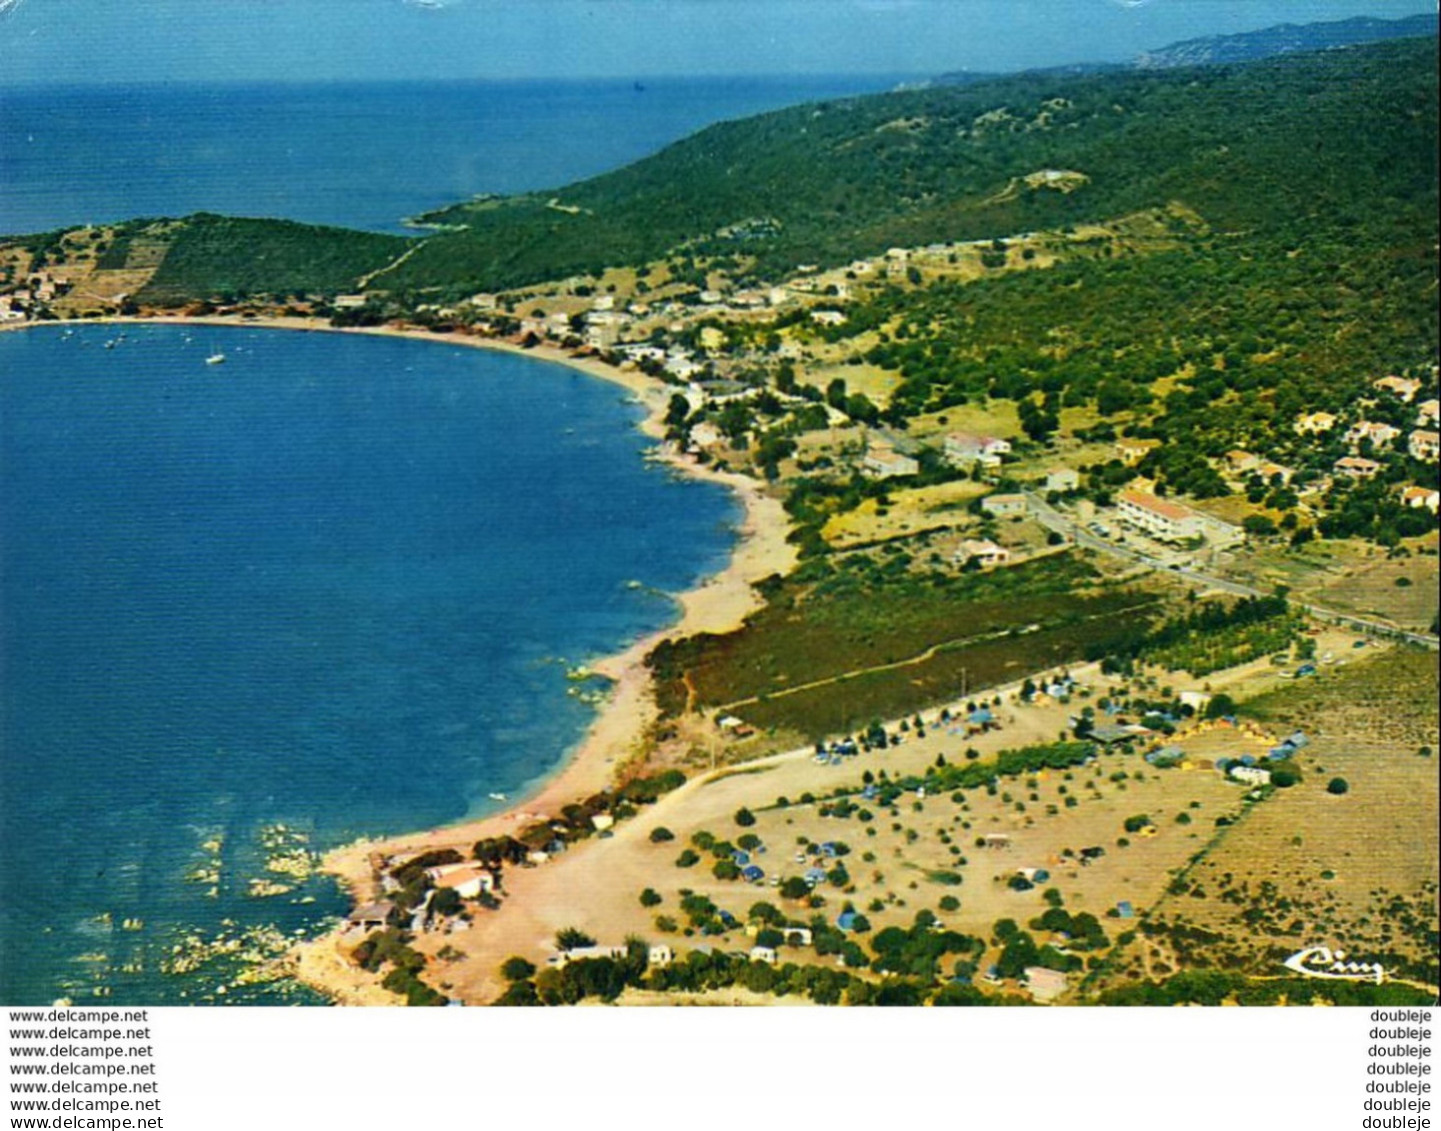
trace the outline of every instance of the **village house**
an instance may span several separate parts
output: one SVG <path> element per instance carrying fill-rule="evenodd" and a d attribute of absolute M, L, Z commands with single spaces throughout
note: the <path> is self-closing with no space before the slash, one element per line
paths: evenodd
<path fill-rule="evenodd" d="M 1021 494 L 996 494 L 984 498 L 981 503 L 981 508 L 985 513 L 997 517 L 1004 517 L 1027 514 L 1028 502 L 1025 496 Z"/>
<path fill-rule="evenodd" d="M 882 441 L 878 441 L 870 443 L 862 462 L 862 472 L 869 477 L 877 479 L 914 475 L 919 472 L 920 466 L 917 460 L 898 451 L 891 445 Z"/>
<path fill-rule="evenodd" d="M 820 325 L 833 326 L 843 325 L 847 319 L 845 314 L 841 311 L 825 309 L 812 311 L 809 316 L 813 322 Z"/>
<path fill-rule="evenodd" d="M 1381 465 L 1375 461 L 1359 457 L 1349 456 L 1337 460 L 1333 466 L 1333 470 L 1337 474 L 1359 479 L 1371 478 L 1381 470 Z"/>
<path fill-rule="evenodd" d="M 1198 713 L 1203 712 L 1208 706 L 1212 698 L 1212 693 L 1195 690 L 1183 690 L 1178 693 L 1177 698 L 1180 703 Z"/>
<path fill-rule="evenodd" d="M 1434 489 L 1416 486 L 1410 486 L 1403 489 L 1401 493 L 1401 500 L 1404 505 L 1413 508 L 1426 508 L 1434 514 L 1438 513 L 1438 504 L 1441 504 L 1441 493 Z"/>
<path fill-rule="evenodd" d="M 1161 446 L 1160 440 L 1151 439 L 1140 439 L 1124 438 L 1116 442 L 1115 449 L 1120 460 L 1128 466 L 1133 466 L 1139 463 L 1152 451 Z"/>
<path fill-rule="evenodd" d="M 1441 435 L 1434 431 L 1417 430 L 1412 432 L 1408 438 L 1408 450 L 1412 458 L 1427 462 L 1435 462 L 1441 454 Z"/>
<path fill-rule="evenodd" d="M 358 309 L 364 307 L 367 301 L 367 296 L 363 294 L 344 294 L 335 296 L 332 305 L 336 310 Z"/>
<path fill-rule="evenodd" d="M 964 540 L 956 550 L 953 560 L 961 566 L 974 561 L 984 568 L 1007 564 L 1011 558 L 1010 551 L 989 540 Z"/>
<path fill-rule="evenodd" d="M 1254 472 L 1268 485 L 1274 484 L 1278 479 L 1282 485 L 1289 485 L 1295 474 L 1294 469 L 1269 461 L 1262 461 L 1254 468 Z"/>
<path fill-rule="evenodd" d="M 603 958 L 614 959 L 625 959 L 628 955 L 628 948 L 624 945 L 607 946 L 593 945 L 594 946 L 578 947 L 561 951 L 547 959 L 548 964 L 557 968 L 562 968 L 572 961 Z"/>
<path fill-rule="evenodd" d="M 674 957 L 672 949 L 668 946 L 663 944 L 655 944 L 650 946 L 648 950 L 647 961 L 649 966 L 662 967 L 669 966 L 673 961 Z"/>
<path fill-rule="evenodd" d="M 1258 467 L 1262 461 L 1260 457 L 1243 450 L 1232 450 L 1225 455 L 1224 460 L 1227 470 L 1236 475 L 1243 475 Z"/>
<path fill-rule="evenodd" d="M 1328 432 L 1336 425 L 1338 418 L 1333 414 L 1326 412 L 1316 412 L 1300 415 L 1293 426 L 1297 434 L 1316 434 Z"/>
<path fill-rule="evenodd" d="M 1271 775 L 1270 771 L 1263 768 L 1243 765 L 1234 765 L 1227 770 L 1230 777 L 1244 784 L 1255 786 L 1262 786 L 1270 783 Z"/>
<path fill-rule="evenodd" d="M 750 960 L 762 962 L 774 965 L 777 961 L 776 951 L 772 947 L 759 946 L 755 946 L 750 949 L 749 954 Z"/>
<path fill-rule="evenodd" d="M 1346 442 L 1354 448 L 1364 441 L 1369 441 L 1374 449 L 1388 448 L 1400 434 L 1400 430 L 1388 424 L 1363 420 L 1359 421 L 1348 430 L 1344 437 Z"/>
<path fill-rule="evenodd" d="M 955 465 L 964 466 L 978 462 L 987 467 L 997 466 L 1002 462 L 1001 457 L 1011 451 L 1011 444 L 1006 440 L 984 435 L 961 432 L 947 434 L 944 441 L 944 454 L 948 461 Z"/>
<path fill-rule="evenodd" d="M 1422 383 L 1418 380 L 1399 377 L 1394 375 L 1381 378 L 1372 383 L 1374 387 L 1391 392 L 1402 401 L 1407 403 L 1411 402 L 1422 387 Z"/>
<path fill-rule="evenodd" d="M 1424 425 L 1428 423 L 1435 425 L 1441 418 L 1441 404 L 1435 397 L 1422 402 L 1418 406 L 1417 425 Z"/>
<path fill-rule="evenodd" d="M 1063 493 L 1075 490 L 1080 486 L 1080 474 L 1071 468 L 1055 468 L 1046 470 L 1045 488 L 1047 492 L 1056 492 Z"/>
<path fill-rule="evenodd" d="M 1126 490 L 1117 495 L 1117 510 L 1121 522 L 1162 541 L 1175 542 L 1201 537 L 1204 529 L 1202 516 L 1186 507 L 1139 490 Z"/>

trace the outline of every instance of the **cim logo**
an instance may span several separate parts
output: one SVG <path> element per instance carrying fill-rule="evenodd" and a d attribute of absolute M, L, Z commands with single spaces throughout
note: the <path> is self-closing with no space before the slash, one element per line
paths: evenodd
<path fill-rule="evenodd" d="M 1344 951 L 1320 946 L 1305 949 L 1290 956 L 1282 965 L 1304 977 L 1356 981 L 1374 981 L 1378 986 L 1385 980 L 1386 972 L 1381 964 L 1348 962 Z"/>

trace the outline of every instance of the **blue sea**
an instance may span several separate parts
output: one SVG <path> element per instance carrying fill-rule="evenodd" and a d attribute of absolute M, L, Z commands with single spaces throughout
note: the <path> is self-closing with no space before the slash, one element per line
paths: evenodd
<path fill-rule="evenodd" d="M 3 1002 L 108 1001 L 310 1001 L 292 984 L 248 984 L 259 960 L 345 906 L 328 879 L 305 875 L 308 854 L 357 836 L 430 827 L 498 807 L 489 792 L 517 793 L 554 770 L 594 716 L 566 672 L 674 619 L 673 594 L 724 565 L 738 509 L 728 493 L 646 461 L 638 407 L 618 388 L 557 365 L 455 346 L 343 335 L 235 329 L 93 325 L 0 334 L 0 464 L 5 536 L 0 546 L 3 774 Z"/>
<path fill-rule="evenodd" d="M 485 192 L 507 193 L 553 187 L 628 163 L 710 123 L 804 102 L 892 88 L 902 76 L 650 78 L 641 83 L 615 81 L 245 85 L 241 84 L 0 88 L 0 232 L 20 233 L 137 217 L 179 216 L 202 210 L 398 231 L 401 219 Z"/>
<path fill-rule="evenodd" d="M 675 619 L 674 594 L 725 564 L 738 511 L 729 494 L 647 464 L 635 406 L 609 384 L 531 359 L 402 340 L 256 330 L 92 325 L 0 334 L 0 845 L 0 1003 L 316 1002 L 294 983 L 256 981 L 265 959 L 345 909 L 334 883 L 309 871 L 316 852 L 357 837 L 426 828 L 497 808 L 489 793 L 519 794 L 556 770 L 595 715 L 566 672 Z M 0 232 L 209 210 L 394 231 L 402 217 L 472 195 L 547 187 L 626 163 L 708 123 L 798 102 L 886 88 L 889 78 L 543 83 L 92 87 L 0 90 Z"/>

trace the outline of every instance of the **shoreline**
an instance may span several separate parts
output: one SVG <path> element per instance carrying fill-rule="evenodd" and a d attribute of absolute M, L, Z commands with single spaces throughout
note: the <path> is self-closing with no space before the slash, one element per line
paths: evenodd
<path fill-rule="evenodd" d="M 661 450 L 653 457 L 678 473 L 727 487 L 743 510 L 727 565 L 683 592 L 671 595 L 679 608 L 676 620 L 611 654 L 589 661 L 588 668 L 612 681 L 609 693 L 582 738 L 564 754 L 552 773 L 529 784 L 525 794 L 507 801 L 503 811 L 430 829 L 353 841 L 333 848 L 322 857 L 321 869 L 334 876 L 355 903 L 374 896 L 371 856 L 457 846 L 465 852 L 481 837 L 500 835 L 532 820 L 534 812 L 550 813 L 610 786 L 615 770 L 635 748 L 656 715 L 652 683 L 644 658 L 660 641 L 706 632 L 723 633 L 740 627 L 746 616 L 762 605 L 751 586 L 768 575 L 789 572 L 797 560 L 794 548 L 785 540 L 791 529 L 784 507 L 749 476 L 704 466 L 676 452 Z M 525 347 L 496 339 L 399 327 L 334 327 L 314 319 L 291 317 L 241 319 L 217 316 L 160 315 L 153 317 L 113 317 L 5 325 L 0 332 L 49 325 L 178 325 L 378 336 L 488 350 L 557 364 L 623 388 L 635 395 L 646 414 L 635 427 L 657 442 L 664 437 L 664 416 L 672 386 L 634 370 L 623 370 L 595 358 L 577 358 L 554 346 Z M 294 976 L 343 1004 L 379 1003 L 348 978 L 339 985 L 334 964 L 304 953 L 313 950 L 334 953 L 338 927 L 301 944 Z"/>

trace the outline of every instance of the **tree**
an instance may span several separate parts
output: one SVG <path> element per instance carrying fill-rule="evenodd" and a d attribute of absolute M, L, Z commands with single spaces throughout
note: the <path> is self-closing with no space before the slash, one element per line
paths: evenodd
<path fill-rule="evenodd" d="M 779 889 L 780 894 L 784 899 L 797 900 L 806 898 L 810 893 L 810 887 L 805 880 L 799 877 L 789 877 L 784 881 Z"/>
<path fill-rule="evenodd" d="M 1349 783 L 1343 778 L 1337 777 L 1332 779 L 1327 785 L 1327 789 L 1330 794 L 1339 796 L 1346 794 L 1349 790 Z"/>
<path fill-rule="evenodd" d="M 566 927 L 556 933 L 555 942 L 557 949 L 564 951 L 580 948 L 594 946 L 597 940 L 575 927 Z"/>
<path fill-rule="evenodd" d="M 693 866 L 699 861 L 700 857 L 692 848 L 685 848 L 675 861 L 676 867 L 687 868 Z"/>
<path fill-rule="evenodd" d="M 459 914 L 463 907 L 463 900 L 455 888 L 445 887 L 436 890 L 431 898 L 430 909 L 434 914 L 442 916 L 453 916 Z"/>
<path fill-rule="evenodd" d="M 663 826 L 658 826 L 650 832 L 649 839 L 651 843 L 662 843 L 668 841 L 674 840 L 674 832 Z"/>
<path fill-rule="evenodd" d="M 742 827 L 748 827 L 752 826 L 756 823 L 756 819 L 754 815 L 748 808 L 742 807 L 736 812 L 734 817 L 736 824 Z"/>
<path fill-rule="evenodd" d="M 662 901 L 661 895 L 651 888 L 647 887 L 639 894 L 639 901 L 642 906 L 648 908 L 659 905 Z"/>
<path fill-rule="evenodd" d="M 516 982 L 528 979 L 535 973 L 536 967 L 530 962 L 521 956 L 511 956 L 501 965 L 500 972 L 505 979 L 510 982 Z"/>

